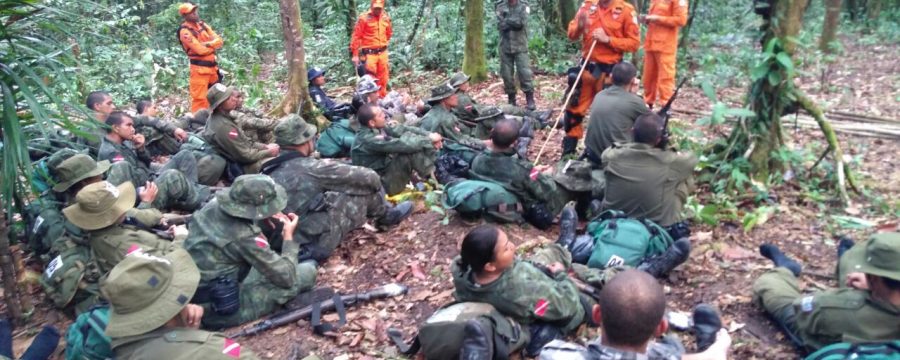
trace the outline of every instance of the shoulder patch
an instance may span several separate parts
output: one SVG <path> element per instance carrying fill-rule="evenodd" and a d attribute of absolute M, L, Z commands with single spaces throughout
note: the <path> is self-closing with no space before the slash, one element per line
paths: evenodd
<path fill-rule="evenodd" d="M 534 310 L 534 314 L 540 317 L 544 316 L 549 306 L 549 302 L 545 299 L 540 299 L 536 302 Z"/>
<path fill-rule="evenodd" d="M 688 5 L 687 0 L 679 0 L 679 6 L 683 7 L 687 7 Z"/>
<path fill-rule="evenodd" d="M 238 136 L 238 132 L 236 128 L 232 128 L 228 133 L 228 137 L 231 139 L 236 139 Z"/>
<path fill-rule="evenodd" d="M 46 279 L 50 279 L 56 271 L 62 267 L 63 263 L 62 257 L 63 256 L 59 255 L 51 261 L 47 266 L 46 271 L 45 269 L 44 275 Z"/>
<path fill-rule="evenodd" d="M 40 215 L 35 218 L 34 226 L 33 224 L 32 234 L 36 234 L 35 235 L 39 232 L 40 227 L 44 221 L 44 218 Z"/>
<path fill-rule="evenodd" d="M 206 331 L 198 330 L 175 330 L 165 333 L 164 338 L 169 342 L 191 342 L 204 343 L 210 340 L 212 333 Z"/>
<path fill-rule="evenodd" d="M 221 353 L 236 359 L 240 357 L 241 349 L 241 345 L 233 340 L 225 338 L 224 345 Z"/>
<path fill-rule="evenodd" d="M 801 299 L 801 311 L 804 312 L 811 312 L 814 308 L 814 296 L 807 296 Z"/>
<path fill-rule="evenodd" d="M 136 253 L 143 252 L 143 249 L 139 246 L 135 244 L 133 244 L 126 250 L 125 255 L 125 256 L 132 255 L 130 254 Z"/>
<path fill-rule="evenodd" d="M 269 244 L 266 238 L 262 233 L 254 238 L 254 241 L 257 247 L 262 248 L 264 249 L 269 247 Z"/>
<path fill-rule="evenodd" d="M 120 153 L 117 153 L 112 159 L 112 163 L 115 163 L 120 162 L 125 160 L 124 156 Z"/>

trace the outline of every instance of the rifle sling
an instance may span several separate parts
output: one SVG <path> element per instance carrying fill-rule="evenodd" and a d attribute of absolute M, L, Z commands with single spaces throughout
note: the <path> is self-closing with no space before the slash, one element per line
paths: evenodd
<path fill-rule="evenodd" d="M 421 348 L 421 344 L 417 333 L 413 339 L 411 343 L 407 344 L 403 339 L 402 332 L 398 329 L 392 328 L 387 329 L 387 334 L 390 339 L 398 349 L 401 354 L 409 356 L 413 355 L 419 352 Z"/>
<path fill-rule="evenodd" d="M 346 311 L 344 302 L 339 294 L 335 293 L 330 301 L 334 304 L 334 310 L 338 313 L 339 319 L 337 325 L 330 323 L 323 323 L 321 319 L 322 307 L 322 302 L 314 302 L 312 305 L 312 311 L 310 323 L 313 329 L 313 332 L 319 335 L 324 335 L 328 332 L 333 331 L 346 324 Z"/>

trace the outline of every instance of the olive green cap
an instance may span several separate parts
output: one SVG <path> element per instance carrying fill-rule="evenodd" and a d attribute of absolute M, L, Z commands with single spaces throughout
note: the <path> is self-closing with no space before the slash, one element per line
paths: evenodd
<path fill-rule="evenodd" d="M 268 176 L 259 174 L 241 175 L 233 182 L 232 186 L 216 193 L 216 198 L 220 207 L 225 213 L 235 217 L 252 220 L 258 220 L 267 218 L 281 211 L 285 208 L 287 200 L 285 189 Z"/>
<path fill-rule="evenodd" d="M 136 198 L 136 191 L 131 182 L 125 182 L 117 187 L 106 181 L 102 181 L 83 187 L 76 196 L 74 204 L 63 209 L 64 216 L 73 224 L 84 230 L 95 230 L 105 228 L 116 223 L 121 216 L 134 207 Z"/>
<path fill-rule="evenodd" d="M 106 160 L 98 162 L 94 161 L 90 156 L 83 154 L 76 154 L 61 162 L 56 168 L 49 167 L 53 173 L 57 183 L 52 189 L 57 192 L 63 192 L 69 189 L 73 185 L 85 179 L 103 174 L 110 168 L 111 164 Z"/>
<path fill-rule="evenodd" d="M 299 115 L 291 114 L 280 119 L 274 130 L 275 143 L 282 146 L 300 145 L 308 142 L 314 138 L 317 132 L 317 128 L 313 125 L 306 122 Z"/>
<path fill-rule="evenodd" d="M 853 271 L 891 279 L 900 281 L 900 233 L 894 232 L 874 234 L 865 245 L 865 252 L 857 252 L 849 253 L 846 255 L 858 254 L 856 258 L 846 260 L 854 264 Z"/>
<path fill-rule="evenodd" d="M 213 111 L 220 105 L 230 97 L 233 95 L 234 89 L 223 84 L 218 83 L 209 88 L 207 95 L 207 100 L 210 105 L 209 110 Z"/>

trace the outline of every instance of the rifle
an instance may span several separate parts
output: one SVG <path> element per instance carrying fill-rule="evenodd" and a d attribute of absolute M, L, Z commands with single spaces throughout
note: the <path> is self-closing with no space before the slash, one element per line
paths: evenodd
<path fill-rule="evenodd" d="M 336 304 L 334 299 L 325 300 L 318 304 L 311 305 L 269 318 L 229 336 L 232 339 L 240 337 L 254 335 L 264 331 L 298 321 L 298 320 L 313 316 L 315 309 L 319 309 L 320 311 L 333 310 L 338 307 L 350 306 L 379 299 L 397 296 L 406 294 L 409 289 L 406 285 L 391 283 L 364 293 L 353 294 L 340 296 L 340 302 L 343 304 Z"/>
<path fill-rule="evenodd" d="M 685 78 L 680 81 L 673 94 L 667 102 L 657 113 L 664 121 L 663 128 L 663 132 L 659 146 L 660 148 L 665 149 L 668 145 L 669 137 L 670 135 L 668 127 L 669 116 L 670 118 L 669 112 L 681 88 L 687 80 L 689 78 Z"/>

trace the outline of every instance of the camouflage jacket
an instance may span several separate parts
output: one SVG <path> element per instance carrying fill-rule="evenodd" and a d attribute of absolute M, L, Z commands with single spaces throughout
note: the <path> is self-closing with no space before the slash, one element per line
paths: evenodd
<path fill-rule="evenodd" d="M 248 136 L 244 132 L 235 121 L 233 116 L 216 112 L 211 114 L 203 131 L 202 136 L 211 147 L 215 149 L 218 153 L 231 160 L 242 165 L 252 164 L 270 156 L 265 144 L 255 142 Z"/>
<path fill-rule="evenodd" d="M 299 246 L 295 241 L 285 241 L 280 255 L 273 250 L 262 230 L 255 222 L 230 216 L 220 209 L 217 201 L 213 200 L 205 205 L 203 209 L 195 213 L 189 224 L 190 233 L 184 243 L 184 248 L 191 254 L 201 273 L 200 286 L 205 286 L 211 281 L 223 275 L 241 282 L 252 268 L 258 271 L 271 283 L 282 288 L 290 288 L 298 282 L 296 270 Z"/>
<path fill-rule="evenodd" d="M 457 106 L 452 111 L 455 116 L 466 125 L 474 124 L 474 119 L 478 116 L 477 109 L 477 104 L 468 93 L 462 92 L 457 92 L 458 102 Z"/>
<path fill-rule="evenodd" d="M 426 131 L 440 134 L 445 140 L 449 140 L 444 145 L 448 150 L 459 151 L 465 151 L 484 148 L 483 142 L 471 136 L 473 129 L 461 123 L 454 114 L 443 106 L 437 105 L 432 108 L 421 120 L 420 127 Z"/>
<path fill-rule="evenodd" d="M 684 352 L 684 348 L 680 344 L 674 345 L 667 342 L 661 342 L 653 341 L 647 346 L 646 353 L 638 353 L 617 349 L 607 346 L 601 344 L 597 341 L 588 345 L 584 358 L 588 360 L 679 360 Z"/>
<path fill-rule="evenodd" d="M 252 141 L 265 144 L 274 142 L 274 129 L 279 120 L 266 117 L 263 113 L 257 110 L 245 109 L 237 109 L 230 112 L 235 121 Z"/>
<path fill-rule="evenodd" d="M 84 243 L 84 231 L 67 220 L 61 210 L 65 206 L 65 202 L 58 199 L 55 193 L 47 193 L 28 204 L 25 209 L 26 220 L 26 238 L 31 249 L 38 255 L 47 254 L 52 257 L 60 251 L 60 247 L 68 238 Z"/>
<path fill-rule="evenodd" d="M 269 170 L 265 168 L 264 173 L 271 176 L 275 182 L 284 187 L 288 195 L 288 206 L 292 210 L 303 209 L 308 201 L 318 194 L 330 191 L 345 193 L 352 195 L 369 195 L 381 191 L 380 175 L 368 168 L 344 164 L 338 161 L 326 159 L 322 160 L 301 156 L 281 163 L 276 168 Z M 270 162 L 289 156 L 296 156 L 297 152 L 292 150 L 284 150 L 279 157 L 272 160 Z"/>
<path fill-rule="evenodd" d="M 579 291 L 564 271 L 552 277 L 528 262 L 517 260 L 496 280 L 489 284 L 481 285 L 474 282 L 471 270 L 462 266 L 460 256 L 453 260 L 451 268 L 455 290 L 454 295 L 457 301 L 485 302 L 492 305 L 500 312 L 523 324 L 529 324 L 540 321 L 557 325 L 565 332 L 573 331 L 582 323 L 586 314 L 581 304 Z"/>
<path fill-rule="evenodd" d="M 429 136 L 429 132 L 419 128 L 401 125 L 380 129 L 362 128 L 357 133 L 355 142 L 351 151 L 351 158 L 354 165 L 367 167 L 376 171 L 380 171 L 386 168 L 395 154 L 411 154 L 434 148 Z"/>
<path fill-rule="evenodd" d="M 88 232 L 89 241 L 93 254 L 102 273 L 107 273 L 127 255 L 135 251 L 142 251 L 146 253 L 161 256 L 168 253 L 177 245 L 150 232 L 130 225 L 118 224 L 102 229 Z"/>
<path fill-rule="evenodd" d="M 231 360 L 237 359 L 242 360 L 258 359 L 255 355 L 247 348 L 219 333 L 187 328 L 169 328 L 164 327 L 139 335 L 112 339 L 111 346 L 117 359 L 161 359 L 184 360 L 210 359 Z"/>
<path fill-rule="evenodd" d="M 568 196 L 552 177 L 546 174 L 538 173 L 532 178 L 531 174 L 533 167 L 530 162 L 519 159 L 514 148 L 501 151 L 491 149 L 484 152 L 475 157 L 469 171 L 470 179 L 489 181 L 501 184 L 504 188 L 511 192 L 526 206 L 536 203 L 544 203 L 552 213 L 556 214 L 564 207 Z"/>
<path fill-rule="evenodd" d="M 151 128 L 162 134 L 169 135 L 173 135 L 178 126 L 174 123 L 157 118 L 144 115 L 137 115 L 133 117 L 134 122 L 134 126 L 137 132 L 142 133 L 143 128 Z"/>
<path fill-rule="evenodd" d="M 141 186 L 146 182 L 151 180 L 152 172 L 150 168 L 151 159 L 149 153 L 146 148 L 136 149 L 132 147 L 127 143 L 117 144 L 104 137 L 99 148 L 98 160 L 108 160 L 113 164 L 124 161 L 128 163 L 132 168 L 131 172 L 136 178 L 130 179 L 135 186 Z"/>
<path fill-rule="evenodd" d="M 507 0 L 503 0 L 498 3 L 495 9 L 498 17 L 498 28 L 500 32 L 500 48 L 503 53 L 515 53 L 526 52 L 528 49 L 527 26 L 528 18 L 528 9 L 527 5 L 520 1 L 514 6 L 510 6 Z"/>

